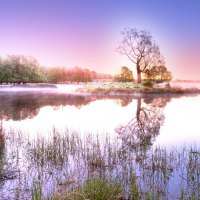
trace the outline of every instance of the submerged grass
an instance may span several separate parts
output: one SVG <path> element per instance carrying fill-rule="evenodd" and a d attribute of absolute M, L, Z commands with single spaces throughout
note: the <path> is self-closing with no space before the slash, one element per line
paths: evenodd
<path fill-rule="evenodd" d="M 4 159 L 2 173 L 8 172 L 13 175 L 13 179 L 0 180 L 0 192 L 2 199 L 51 199 L 56 200 L 67 199 L 97 199 L 101 200 L 116 199 L 120 200 L 155 199 L 200 199 L 200 152 L 199 147 L 184 147 L 170 150 L 165 148 L 158 147 L 150 148 L 145 148 L 139 147 L 134 149 L 129 147 L 119 139 L 111 140 L 108 136 L 102 139 L 97 136 L 88 134 L 81 138 L 76 132 L 71 132 L 67 131 L 61 133 L 54 129 L 50 137 L 46 138 L 39 137 L 31 140 L 20 133 L 10 132 L 6 132 L 5 146 L 2 151 L 4 155 Z"/>

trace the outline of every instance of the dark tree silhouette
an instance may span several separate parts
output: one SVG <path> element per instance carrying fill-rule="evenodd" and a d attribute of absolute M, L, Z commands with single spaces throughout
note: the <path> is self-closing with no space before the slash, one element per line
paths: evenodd
<path fill-rule="evenodd" d="M 164 63 L 164 59 L 161 55 L 160 50 L 157 44 L 153 41 L 152 37 L 149 32 L 144 30 L 130 29 L 125 29 L 122 33 L 122 38 L 123 38 L 119 45 L 117 50 L 123 55 L 126 55 L 131 62 L 136 66 L 137 74 L 137 82 L 141 84 L 141 74 L 145 69 L 150 67 L 150 66 L 159 64 L 160 65 Z"/>

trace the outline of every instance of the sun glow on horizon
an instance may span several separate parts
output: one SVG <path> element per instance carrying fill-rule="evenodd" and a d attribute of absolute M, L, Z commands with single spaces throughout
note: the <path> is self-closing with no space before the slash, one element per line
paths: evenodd
<path fill-rule="evenodd" d="M 198 54 L 200 50 L 199 39 L 200 27 L 196 19 L 200 17 L 199 10 L 200 5 L 197 1 L 190 5 L 187 1 L 159 2 L 160 1 L 152 2 L 132 1 L 127 1 L 126 3 L 110 1 L 96 1 L 86 0 L 84 4 L 78 0 L 69 2 L 59 1 L 51 1 L 48 5 L 48 10 L 45 1 L 29 1 L 19 0 L 23 3 L 15 3 L 9 4 L 9 0 L 0 2 L 0 18 L 1 26 L 0 41 L 1 45 L 0 56 L 5 56 L 8 54 L 21 54 L 35 57 L 41 65 L 49 67 L 56 66 L 74 67 L 75 66 L 88 68 L 103 73 L 109 73 L 113 74 L 117 73 L 120 66 L 127 66 L 134 70 L 134 65 L 123 56 L 116 52 L 116 48 L 121 38 L 120 32 L 126 27 L 144 29 L 150 31 L 154 39 L 158 43 L 165 58 L 167 67 L 173 74 L 175 79 L 199 79 L 200 69 L 200 58 Z M 177 11 L 176 7 L 181 5 L 183 7 Z M 184 15 L 187 11 L 188 15 Z"/>

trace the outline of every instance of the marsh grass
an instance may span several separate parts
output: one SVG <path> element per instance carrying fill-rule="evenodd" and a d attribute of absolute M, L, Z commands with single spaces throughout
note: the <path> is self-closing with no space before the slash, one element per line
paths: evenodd
<path fill-rule="evenodd" d="M 104 178 L 98 178 L 91 180 L 87 180 L 83 186 L 82 187 L 80 186 L 74 189 L 74 191 L 71 191 L 67 193 L 61 194 L 55 194 L 53 198 L 54 199 L 61 199 L 72 200 L 70 199 L 79 200 L 91 199 L 100 200 L 107 200 L 111 199 L 116 200 L 120 200 L 124 199 L 123 189 L 122 188 L 121 184 L 116 182 L 112 183 L 113 182 L 109 182 Z"/>
<path fill-rule="evenodd" d="M 31 190 L 31 200 L 41 200 L 42 198 L 42 188 L 40 184 L 40 182 L 37 182 L 33 184 L 33 188 Z"/>
<path fill-rule="evenodd" d="M 61 133 L 54 128 L 49 137 L 45 138 L 40 137 L 33 139 L 23 136 L 24 134 L 12 131 L 4 133 L 5 137 L 4 147 L 2 149 L 4 161 L 1 173 L 5 176 L 6 172 L 13 176 L 10 178 L 0 179 L 1 184 L 0 191 L 2 199 L 69 199 L 106 199 L 136 199 L 199 199 L 200 195 L 200 154 L 199 147 L 185 147 L 173 149 L 161 148 L 162 147 L 145 148 L 139 147 L 133 149 L 125 146 L 119 138 L 112 140 L 107 136 L 103 139 L 99 139 L 99 136 L 88 134 L 81 138 L 77 132 L 71 132 L 67 130 Z"/>

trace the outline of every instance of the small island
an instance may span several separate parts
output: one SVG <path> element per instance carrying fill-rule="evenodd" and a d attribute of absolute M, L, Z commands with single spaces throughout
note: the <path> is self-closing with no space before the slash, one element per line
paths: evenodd
<path fill-rule="evenodd" d="M 148 83 L 144 82 L 143 84 L 139 84 L 131 82 L 120 83 L 116 82 L 111 82 L 109 83 L 103 83 L 99 84 L 85 85 L 84 87 L 80 88 L 77 89 L 77 92 L 81 92 L 82 94 L 101 95 L 126 95 L 133 96 L 151 94 L 161 94 L 159 95 L 166 94 L 185 94 L 200 93 L 200 89 L 196 88 L 184 88 L 176 86 L 171 86 L 170 83 L 162 84 L 152 84 L 148 85 Z"/>

